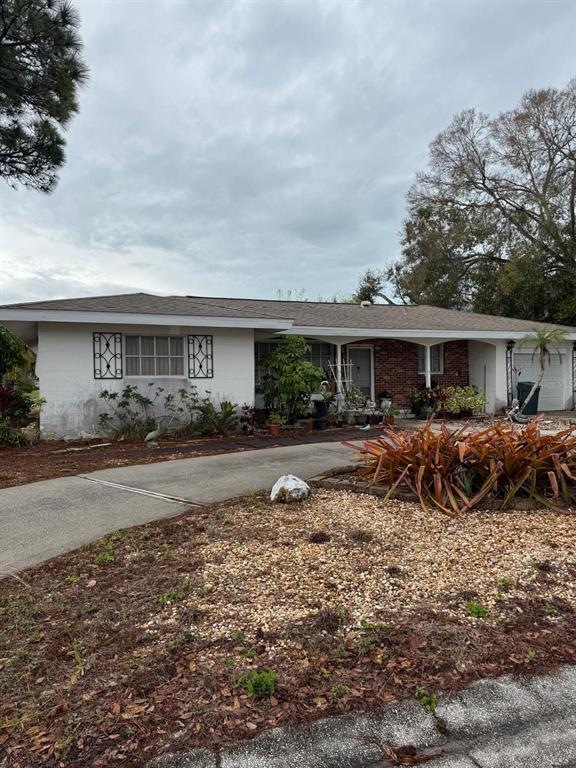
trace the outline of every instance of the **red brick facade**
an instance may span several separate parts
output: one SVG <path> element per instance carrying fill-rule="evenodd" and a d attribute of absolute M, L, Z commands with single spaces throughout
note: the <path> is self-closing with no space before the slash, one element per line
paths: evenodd
<path fill-rule="evenodd" d="M 425 376 L 418 373 L 418 362 L 417 345 L 406 341 L 383 339 L 375 339 L 370 342 L 374 349 L 374 380 L 376 398 L 380 392 L 387 392 L 395 404 L 403 407 L 409 405 L 409 396 L 411 391 L 425 386 Z M 444 344 L 444 361 L 442 374 L 432 374 L 432 380 L 439 386 L 464 386 L 469 384 L 468 344 L 466 340 L 449 341 Z"/>

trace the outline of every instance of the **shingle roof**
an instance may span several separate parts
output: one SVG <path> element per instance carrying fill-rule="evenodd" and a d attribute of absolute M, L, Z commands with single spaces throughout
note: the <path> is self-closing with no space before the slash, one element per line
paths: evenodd
<path fill-rule="evenodd" d="M 182 316 L 232 317 L 255 318 L 283 318 L 285 315 L 270 314 L 263 310 L 243 308 L 239 306 L 229 306 L 230 300 L 212 299 L 208 300 L 185 296 L 161 296 L 144 293 L 132 293 L 106 296 L 95 296 L 11 304 L 0 306 L 0 310 L 5 309 L 19 309 L 126 313 L 135 314 L 150 314 Z"/>
<path fill-rule="evenodd" d="M 537 328 L 551 327 L 547 324 L 470 312 L 444 309 L 425 305 L 399 305 L 377 304 L 366 307 L 355 304 L 324 302 L 307 302 L 243 299 L 220 299 L 192 297 L 203 302 L 224 302 L 229 306 L 252 312 L 258 309 L 276 317 L 288 317 L 294 320 L 294 326 L 395 330 L 472 330 L 529 332 Z M 572 333 L 576 332 L 576 328 L 565 326 L 559 326 Z"/>
<path fill-rule="evenodd" d="M 192 296 L 159 296 L 141 293 L 56 300 L 4 305 L 0 309 L 20 309 L 105 312 L 183 316 L 227 317 L 294 320 L 294 326 L 378 330 L 481 331 L 526 332 L 551 325 L 531 321 L 445 309 L 424 305 L 399 305 L 377 304 L 365 307 L 356 304 L 206 297 Z M 576 333 L 576 328 L 556 325 L 570 333 Z"/>

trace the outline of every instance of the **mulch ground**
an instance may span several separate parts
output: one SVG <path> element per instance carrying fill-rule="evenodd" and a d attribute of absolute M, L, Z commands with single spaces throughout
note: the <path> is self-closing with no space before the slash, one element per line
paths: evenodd
<path fill-rule="evenodd" d="M 451 693 L 478 678 L 503 674 L 541 672 L 576 659 L 576 511 L 474 512 L 455 520 L 425 513 L 415 504 L 320 489 L 303 505 L 274 505 L 262 496 L 250 497 L 111 535 L 94 544 L 0 582 L 0 749 L 6 768 L 112 766 L 137 767 L 155 755 L 207 745 L 216 748 L 245 741 L 266 728 L 309 721 L 328 714 L 375 709 L 396 698 Z M 269 670 L 278 674 L 273 693 L 249 697 L 241 681 L 248 672 Z"/>
<path fill-rule="evenodd" d="M 103 469 L 129 465 L 153 463 L 204 455 L 211 455 L 264 448 L 322 442 L 340 441 L 346 439 L 357 439 L 364 434 L 359 430 L 353 428 L 345 430 L 328 430 L 302 435 L 289 435 L 278 437 L 266 435 L 233 435 L 225 438 L 221 437 L 191 439 L 163 438 L 158 448 L 147 448 L 142 441 L 118 441 L 108 444 L 103 440 L 45 440 L 28 447 L 16 448 L 0 447 L 0 489 L 42 480 L 79 474 Z"/>

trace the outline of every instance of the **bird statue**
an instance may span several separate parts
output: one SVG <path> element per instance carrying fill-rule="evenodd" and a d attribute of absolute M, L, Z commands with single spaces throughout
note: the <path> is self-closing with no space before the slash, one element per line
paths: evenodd
<path fill-rule="evenodd" d="M 144 440 L 146 447 L 151 448 L 156 448 L 159 446 L 158 439 L 161 435 L 163 431 L 159 422 L 160 421 L 156 421 L 156 429 L 150 432 L 145 436 Z"/>
<path fill-rule="evenodd" d="M 371 427 L 371 426 L 369 423 L 364 426 L 360 428 L 360 431 L 370 431 Z"/>
<path fill-rule="evenodd" d="M 162 418 L 158 418 L 155 423 L 157 428 L 147 434 L 144 439 L 145 445 L 150 448 L 155 448 L 159 447 L 158 439 L 163 435 L 167 433 L 171 425 L 175 418 L 173 414 L 167 423 L 162 423 Z"/>

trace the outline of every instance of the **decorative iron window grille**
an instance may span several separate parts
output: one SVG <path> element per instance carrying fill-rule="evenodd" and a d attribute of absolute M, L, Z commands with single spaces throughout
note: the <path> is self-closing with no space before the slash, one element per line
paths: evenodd
<path fill-rule="evenodd" d="M 213 378 L 213 335 L 188 335 L 188 375 L 190 379 L 199 378 Z"/>
<path fill-rule="evenodd" d="M 507 400 L 508 408 L 511 408 L 514 397 L 513 386 L 513 353 L 515 342 L 513 341 L 508 341 L 506 349 L 506 368 L 507 390 Z"/>
<path fill-rule="evenodd" d="M 109 333 L 93 332 L 93 351 L 94 379 L 123 379 L 122 354 L 122 334 L 114 332 Z"/>

